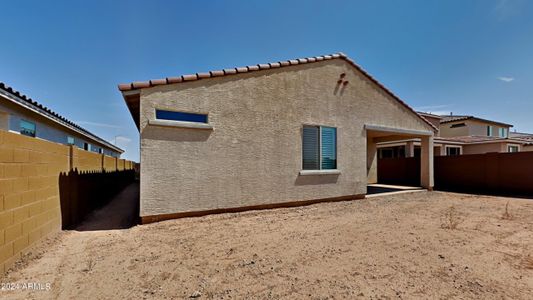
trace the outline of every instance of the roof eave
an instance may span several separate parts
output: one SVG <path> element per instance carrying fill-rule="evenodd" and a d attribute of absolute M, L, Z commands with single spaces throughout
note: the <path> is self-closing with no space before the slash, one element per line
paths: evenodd
<path fill-rule="evenodd" d="M 124 100 L 133 119 L 135 124 L 139 131 L 140 131 L 140 124 L 139 120 L 140 116 L 140 90 L 130 90 L 126 91 L 121 91 Z"/>
<path fill-rule="evenodd" d="M 27 103 L 28 101 L 24 99 L 16 93 L 11 92 L 3 88 L 0 89 L 0 94 L 2 98 L 6 99 L 12 103 L 30 111 L 43 117 L 61 126 L 77 133 L 91 140 L 122 154 L 124 150 L 115 146 L 91 133 L 89 134 L 72 125 L 65 121 L 64 122 L 65 118 L 61 119 L 43 108 L 39 108 L 32 104 Z"/>
<path fill-rule="evenodd" d="M 138 128 L 140 131 L 139 120 L 139 115 L 135 110 L 135 106 L 131 108 L 126 96 L 128 92 L 157 86 L 198 80 L 242 73 L 272 69 L 310 63 L 335 59 L 342 59 L 347 62 L 353 67 L 364 75 L 368 79 L 375 84 L 420 119 L 435 133 L 439 131 L 437 127 L 429 121 L 423 116 L 419 114 L 405 102 L 382 84 L 372 76 L 365 70 L 342 52 L 333 54 L 306 58 L 302 58 L 263 64 L 251 65 L 244 67 L 240 67 L 193 74 L 176 77 L 168 77 L 163 79 L 159 79 L 129 83 L 119 84 L 118 88 L 122 93 L 127 105 Z M 133 105 L 135 103 L 132 99 Z"/>

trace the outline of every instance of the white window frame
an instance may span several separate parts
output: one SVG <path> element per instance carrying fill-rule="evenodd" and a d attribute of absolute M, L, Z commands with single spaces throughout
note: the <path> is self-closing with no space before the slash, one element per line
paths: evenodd
<path fill-rule="evenodd" d="M 516 153 L 520 152 L 521 148 L 520 150 L 520 145 L 514 144 L 507 144 L 507 153 Z M 517 151 L 515 152 L 511 152 L 510 149 L 512 147 L 516 147 Z"/>
<path fill-rule="evenodd" d="M 319 159 L 319 169 L 313 170 L 304 170 L 303 167 L 303 148 L 301 153 L 302 157 L 301 159 L 302 163 L 302 168 L 298 174 L 303 176 L 308 175 L 336 175 L 341 173 L 339 169 L 338 146 L 338 127 L 325 125 L 309 124 L 302 124 L 302 134 L 304 127 L 318 127 L 318 137 Z M 322 127 L 335 128 L 335 146 L 336 168 L 334 169 L 322 169 Z M 303 137 L 301 138 L 302 144 L 302 149 L 303 147 Z"/>
<path fill-rule="evenodd" d="M 500 127 L 498 131 L 499 135 L 499 137 L 503 138 L 507 138 L 508 136 L 508 129 L 504 127 Z"/>
<path fill-rule="evenodd" d="M 450 156 L 452 155 L 448 155 L 448 149 L 451 148 L 459 148 L 459 155 L 462 155 L 463 154 L 463 150 L 462 146 L 458 145 L 445 145 L 445 154 L 446 156 Z"/>
<path fill-rule="evenodd" d="M 494 130 L 492 129 L 494 129 L 492 125 L 487 125 L 487 136 L 493 136 L 494 132 L 493 132 Z"/>

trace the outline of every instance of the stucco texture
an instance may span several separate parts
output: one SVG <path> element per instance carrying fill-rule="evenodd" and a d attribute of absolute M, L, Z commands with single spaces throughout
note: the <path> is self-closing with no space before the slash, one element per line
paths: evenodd
<path fill-rule="evenodd" d="M 365 194 L 367 181 L 367 141 L 364 125 L 369 124 L 406 129 L 427 131 L 433 129 L 412 112 L 343 60 L 327 61 L 196 81 L 141 89 L 140 108 L 141 156 L 141 216 L 187 212 L 308 200 Z M 302 166 L 302 124 L 337 127 L 337 154 L 339 175 L 299 176 Z M 213 130 L 190 129 L 149 125 L 149 120 L 155 120 L 155 108 L 208 114 Z M 344 80 L 350 82 L 345 86 L 336 84 L 341 73 L 346 73 Z"/>

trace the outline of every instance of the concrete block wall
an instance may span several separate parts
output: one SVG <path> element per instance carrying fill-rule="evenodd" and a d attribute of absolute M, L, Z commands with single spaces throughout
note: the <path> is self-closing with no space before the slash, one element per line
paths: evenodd
<path fill-rule="evenodd" d="M 125 170 L 126 168 L 125 160 L 123 159 L 118 159 L 117 170 Z"/>
<path fill-rule="evenodd" d="M 61 215 L 59 185 L 59 175 L 73 168 L 83 171 L 113 171 L 117 170 L 116 166 L 120 164 L 117 158 L 110 157 L 81 150 L 73 146 L 68 146 L 0 130 L 0 274 L 2 274 L 33 245 L 50 234 L 59 231 L 61 227 Z M 122 160 L 122 166 L 127 165 L 132 167 L 134 163 Z"/>
<path fill-rule="evenodd" d="M 10 267 L 20 257 L 24 250 L 52 232 L 58 231 L 61 227 L 61 219 L 58 178 L 60 172 L 66 172 L 69 168 L 69 148 L 65 146 L 16 134 L 0 131 L 0 269 L 2 273 Z"/>
<path fill-rule="evenodd" d="M 103 169 L 106 171 L 116 171 L 117 169 L 117 158 L 108 156 L 103 156 Z"/>
<path fill-rule="evenodd" d="M 102 161 L 103 159 L 101 154 L 96 153 L 83 150 L 75 146 L 70 146 L 71 150 L 71 155 L 72 159 L 71 164 L 72 168 L 78 169 L 78 171 L 101 171 L 103 167 Z"/>

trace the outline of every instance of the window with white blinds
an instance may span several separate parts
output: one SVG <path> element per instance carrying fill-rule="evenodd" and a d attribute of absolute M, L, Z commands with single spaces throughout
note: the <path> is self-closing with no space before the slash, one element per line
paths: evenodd
<path fill-rule="evenodd" d="M 337 141 L 336 128 L 319 126 L 306 126 L 303 127 L 302 143 L 303 155 L 303 170 L 329 170 L 337 168 Z"/>

